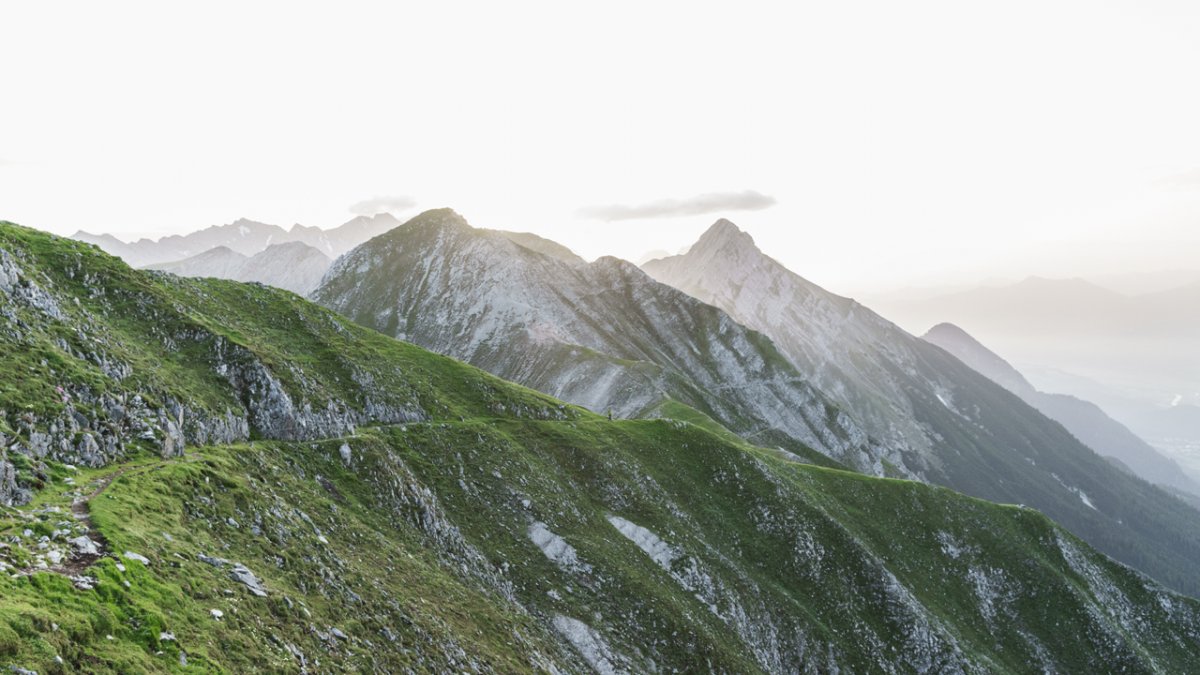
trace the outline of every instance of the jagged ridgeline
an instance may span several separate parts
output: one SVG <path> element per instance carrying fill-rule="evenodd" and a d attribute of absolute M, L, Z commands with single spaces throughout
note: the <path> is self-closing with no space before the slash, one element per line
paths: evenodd
<path fill-rule="evenodd" d="M 680 421 L 611 421 L 357 326 L 296 296 L 260 286 L 138 272 L 87 245 L 0 223 L 0 346 L 6 502 L 0 516 L 0 667 L 56 671 L 297 670 L 638 672 L 656 670 L 747 672 L 1184 672 L 1200 659 L 1200 606 L 1101 556 L 1035 511 L 967 498 L 948 490 L 810 465 Z"/>
<path fill-rule="evenodd" d="M 447 208 L 430 210 L 340 256 L 311 297 L 319 303 L 383 333 L 465 361 L 501 377 L 598 412 L 612 411 L 618 418 L 677 417 L 707 419 L 758 444 L 798 452 L 815 449 L 845 465 L 868 472 L 881 463 L 884 451 L 847 415 L 808 382 L 766 337 L 740 325 L 720 310 L 655 281 L 631 263 L 607 256 L 588 264 L 562 246 L 534 235 L 474 229 L 455 211 Z"/>
<path fill-rule="evenodd" d="M 832 293 L 800 277 L 759 250 L 750 236 L 728 221 L 720 219 L 685 254 L 646 262 L 645 269 L 654 277 L 729 312 L 734 319 L 768 335 L 806 378 L 828 394 L 890 452 L 888 467 L 904 477 L 940 484 L 989 501 L 1025 504 L 1042 511 L 1102 551 L 1185 593 L 1200 596 L 1200 519 L 1196 510 L 1181 500 L 1113 465 L 1059 424 L 950 354 L 908 333 L 857 302 Z"/>
<path fill-rule="evenodd" d="M 755 444 L 800 452 L 806 446 L 863 473 L 935 483 L 991 501 L 1029 505 L 1047 514 L 1098 549 L 1184 593 L 1200 595 L 1200 519 L 1195 508 L 1111 465 L 1055 422 L 940 349 L 909 334 L 864 307 L 809 283 L 766 256 L 729 221 L 718 221 L 685 255 L 648 262 L 645 269 L 670 285 L 615 257 L 587 263 L 561 246 L 537 237 L 474 228 L 451 209 L 435 208 L 339 257 L 311 298 L 365 326 L 471 363 L 496 375 L 593 410 L 630 418 L 661 417 L 713 422 Z"/>

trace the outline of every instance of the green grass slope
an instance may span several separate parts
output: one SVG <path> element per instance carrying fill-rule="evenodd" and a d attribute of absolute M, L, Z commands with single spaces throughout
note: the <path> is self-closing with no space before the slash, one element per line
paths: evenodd
<path fill-rule="evenodd" d="M 945 489 L 805 464 L 747 444 L 703 420 L 610 421 L 364 329 L 287 293 L 250 285 L 182 280 L 130 270 L 92 248 L 0 224 L 0 275 L 5 465 L 11 467 L 10 506 L 0 507 L 0 665 L 49 672 L 267 671 L 566 672 L 722 671 L 727 672 L 1184 672 L 1200 658 L 1200 606 L 1097 553 L 1035 511 L 971 499 Z"/>
<path fill-rule="evenodd" d="M 292 439 L 322 438 L 352 432 L 357 424 L 487 415 L 558 417 L 574 415 L 573 409 L 557 401 L 359 327 L 292 294 L 262 286 L 209 279 L 191 280 L 136 270 L 88 245 L 0 222 L 0 398 L 0 432 L 14 437 L 17 453 L 36 459 L 48 458 L 97 467 L 140 447 L 171 455 L 186 445 L 239 441 L 257 437 Z M 0 503 L 27 498 L 0 482 Z M 24 474 L 21 480 L 32 485 L 38 479 Z"/>

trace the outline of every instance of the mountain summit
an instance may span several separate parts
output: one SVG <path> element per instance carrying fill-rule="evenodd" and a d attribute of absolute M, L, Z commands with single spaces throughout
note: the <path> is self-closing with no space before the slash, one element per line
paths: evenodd
<path fill-rule="evenodd" d="M 641 267 L 653 278 L 724 310 L 744 325 L 767 334 L 804 373 L 865 424 L 872 435 L 904 451 L 908 457 L 894 456 L 895 469 L 908 476 L 920 476 L 931 443 L 900 388 L 874 358 L 880 348 L 905 339 L 901 330 L 849 299 L 828 292 L 784 268 L 757 248 L 751 236 L 724 218 L 713 224 L 685 254 L 649 261 Z"/>
<path fill-rule="evenodd" d="M 980 373 L 1022 398 L 1032 395 L 1036 390 L 1020 372 L 1000 356 L 990 350 L 960 327 L 952 323 L 942 322 L 929 329 L 922 339 L 943 348 Z"/>
<path fill-rule="evenodd" d="M 691 248 L 688 253 L 703 254 L 722 250 L 751 249 L 756 248 L 752 237 L 727 219 L 723 218 L 718 220 L 707 230 L 703 234 Z"/>
<path fill-rule="evenodd" d="M 361 246 L 336 261 L 313 296 L 316 301 L 387 334 L 466 361 L 491 372 L 593 410 L 628 417 L 658 415 L 713 419 L 737 433 L 799 453 L 813 447 L 848 465 L 868 469 L 878 463 L 880 450 L 860 428 L 813 389 L 765 337 L 741 326 L 723 312 L 657 282 L 629 262 L 606 257 L 589 264 L 544 240 L 473 228 L 451 209 L 424 212 L 400 227 Z"/>
<path fill-rule="evenodd" d="M 1102 458 L 1058 424 L 945 351 L 906 332 L 856 301 L 833 294 L 797 275 L 756 248 L 750 239 L 726 221 L 718 221 L 686 254 L 650 261 L 642 267 L 651 277 L 726 311 L 733 319 L 770 337 L 803 376 L 890 450 L 878 472 L 935 482 L 992 501 L 1030 505 L 1042 510 L 1115 557 L 1182 588 L 1200 591 L 1200 576 L 1186 559 L 1200 552 L 1200 541 L 1186 544 L 1170 533 L 1190 529 L 1198 513 L 1175 497 L 1132 476 Z"/>
<path fill-rule="evenodd" d="M 451 232 L 472 229 L 464 217 L 451 208 L 444 207 L 436 209 L 427 210 L 403 223 L 403 231 L 393 231 L 386 239 L 392 239 L 401 238 L 418 231 L 434 231 L 445 230 Z"/>

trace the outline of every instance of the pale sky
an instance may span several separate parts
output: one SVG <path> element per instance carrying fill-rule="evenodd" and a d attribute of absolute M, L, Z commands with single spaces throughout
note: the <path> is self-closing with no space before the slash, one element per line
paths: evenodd
<path fill-rule="evenodd" d="M 1006 277 L 1200 267 L 1200 2 L 965 2 L 677 3 L 388 3 L 208 2 L 183 9 L 176 3 L 4 3 L 0 69 L 0 217 L 63 234 L 82 229 L 125 237 L 181 233 L 245 217 L 278 224 L 338 225 L 368 204 L 393 204 L 402 218 L 425 208 L 452 206 L 477 226 L 538 232 L 590 258 L 609 253 L 636 260 L 651 249 L 679 250 L 722 215 L 752 233 L 762 248 L 796 271 L 841 292 Z"/>

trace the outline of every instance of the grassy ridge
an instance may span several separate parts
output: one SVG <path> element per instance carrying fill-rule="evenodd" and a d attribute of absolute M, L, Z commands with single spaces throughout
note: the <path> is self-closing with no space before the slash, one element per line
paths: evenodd
<path fill-rule="evenodd" d="M 1200 659 L 1200 607 L 1101 556 L 1034 511 L 967 498 L 948 490 L 806 464 L 746 443 L 684 405 L 661 412 L 690 420 L 611 421 L 350 323 L 293 295 L 265 287 L 137 273 L 88 247 L 0 224 L 0 248 L 17 258 L 22 275 L 1 324 L 2 366 L 13 378 L 0 400 L 7 426 L 4 457 L 36 492 L 30 505 L 0 510 L 0 665 L 56 672 L 375 670 L 396 671 L 662 670 L 915 672 L 1182 671 Z M 229 407 L 251 414 L 261 381 L 239 389 L 227 375 L 230 365 L 260 365 L 297 404 L 368 410 L 379 401 L 419 408 L 422 422 L 359 427 L 349 436 L 298 442 L 260 438 L 164 457 L 153 441 L 134 438 L 110 466 L 73 469 L 52 456 L 31 455 L 32 436 L 89 404 L 63 401 L 56 387 L 146 399 L 149 409 L 172 396 L 217 414 Z M 106 545 L 96 564 L 62 574 L 48 556 L 83 531 Z M 32 285 L 54 300 L 55 312 L 17 297 Z M 264 584 L 265 598 L 237 578 L 238 563 Z M 79 514 L 71 506 L 102 488 Z"/>
<path fill-rule="evenodd" d="M 93 519 L 113 551 L 144 554 L 150 565 L 105 558 L 89 571 L 100 583 L 84 592 L 52 572 L 0 580 L 0 660 L 55 673 L 59 655 L 67 667 L 119 672 L 176 669 L 184 652 L 190 669 L 234 672 L 308 666 L 341 669 L 528 670 L 549 665 L 581 669 L 585 664 L 552 628 L 555 617 L 574 617 L 596 631 L 629 668 L 760 670 L 839 666 L 859 672 L 906 672 L 922 665 L 993 672 L 1026 672 L 1035 664 L 1066 672 L 1184 670 L 1197 655 L 1198 608 L 1091 551 L 1034 511 L 970 499 L 948 490 L 791 462 L 678 422 L 524 421 L 490 418 L 364 430 L 357 437 L 304 444 L 271 442 L 203 449 L 183 458 L 137 460 L 91 504 Z M 616 515 L 660 536 L 677 556 L 665 569 L 612 526 Z M 200 554 L 243 563 L 263 580 L 269 597 L 257 598 Z M 574 566 L 544 555 L 528 534 L 537 521 L 575 550 Z M 63 506 L 74 489 L 55 480 L 34 507 Z M 81 490 L 107 468 L 75 478 Z"/>

